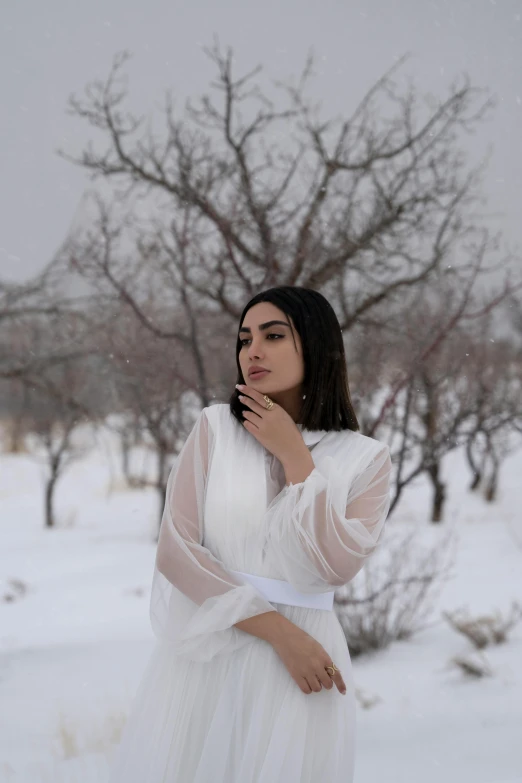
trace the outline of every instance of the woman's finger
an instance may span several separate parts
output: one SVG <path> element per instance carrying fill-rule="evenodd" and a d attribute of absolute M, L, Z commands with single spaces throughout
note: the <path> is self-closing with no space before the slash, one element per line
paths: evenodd
<path fill-rule="evenodd" d="M 255 401 L 249 397 L 243 395 L 239 395 L 239 399 L 243 404 L 247 406 L 251 409 L 255 411 L 261 411 L 262 407 Z"/>
<path fill-rule="evenodd" d="M 306 676 L 305 678 L 312 692 L 321 692 L 322 687 L 315 674 L 311 674 Z"/>
<path fill-rule="evenodd" d="M 342 694 L 346 694 L 346 686 L 342 677 L 340 671 L 336 671 L 332 677 L 333 678 L 331 678 L 338 689 Z"/>
<path fill-rule="evenodd" d="M 249 397 L 254 403 L 264 410 L 266 410 L 266 402 L 262 394 L 256 390 L 248 386 L 245 385 L 238 389 L 240 395 L 245 395 Z"/>
<path fill-rule="evenodd" d="M 300 678 L 300 687 L 302 691 L 306 694 L 311 694 L 312 690 L 308 681 L 304 676 Z"/>
<path fill-rule="evenodd" d="M 330 690 L 334 684 L 332 679 L 324 667 L 323 669 L 319 671 L 316 675 L 324 687 Z"/>

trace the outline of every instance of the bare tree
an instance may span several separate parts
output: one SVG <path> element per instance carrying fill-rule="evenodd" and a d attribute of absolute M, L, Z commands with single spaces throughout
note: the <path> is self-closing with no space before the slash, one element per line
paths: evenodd
<path fill-rule="evenodd" d="M 156 460 L 156 464 L 153 478 L 143 477 L 137 483 L 153 486 L 158 493 L 159 517 L 163 508 L 171 454 L 177 454 L 177 445 L 190 428 L 182 402 L 187 389 L 194 385 L 194 381 L 187 376 L 182 355 L 173 342 L 167 343 L 158 340 L 134 318 L 124 317 L 110 335 L 110 354 L 111 372 L 121 407 L 129 416 L 133 427 L 138 426 L 142 442 L 152 447 Z"/>
<path fill-rule="evenodd" d="M 501 462 L 516 448 L 520 447 L 522 428 L 522 353 L 512 338 L 493 337 L 494 333 L 491 327 L 491 319 L 483 320 L 477 334 L 471 337 L 468 348 L 469 357 L 467 382 L 473 401 L 472 415 L 466 443 L 466 455 L 473 477 L 470 486 L 471 491 L 483 486 L 485 499 L 492 502 L 496 496 Z"/>
<path fill-rule="evenodd" d="M 56 525 L 56 517 L 54 507 L 54 498 L 57 482 L 72 462 L 84 456 L 89 447 L 84 438 L 80 443 L 74 436 L 81 419 L 75 406 L 71 405 L 67 395 L 60 401 L 56 395 L 46 396 L 40 395 L 37 404 L 33 405 L 31 413 L 31 434 L 36 443 L 37 453 L 41 450 L 47 469 L 45 488 L 45 524 L 48 529 Z M 74 364 L 60 366 L 58 371 L 53 367 L 54 381 L 57 388 L 72 389 L 74 396 L 81 396 L 86 387 L 84 368 Z"/>
<path fill-rule="evenodd" d="M 504 291 L 495 298 L 487 298 L 484 303 L 471 296 L 469 286 L 463 290 L 448 290 L 447 281 L 417 292 L 416 302 L 411 301 L 407 321 L 389 310 L 382 310 L 380 319 L 352 330 L 348 342 L 349 366 L 356 391 L 354 398 L 364 433 L 388 441 L 395 467 L 391 514 L 396 507 L 406 487 L 419 476 L 426 473 L 433 487 L 431 518 L 433 522 L 442 521 L 446 490 L 441 474 L 441 465 L 446 454 L 468 442 L 477 426 L 481 392 L 475 380 L 475 353 L 481 364 L 480 372 L 488 375 L 496 389 L 488 396 L 498 415 L 490 422 L 515 429 L 517 402 L 520 398 L 519 386 L 499 355 L 493 365 L 488 362 L 490 334 L 477 342 L 476 336 L 491 319 L 491 314 L 503 300 Z"/>
<path fill-rule="evenodd" d="M 48 470 L 45 485 L 45 525 L 48 529 L 56 525 L 56 517 L 54 507 L 54 496 L 57 482 L 61 475 L 72 462 L 82 456 L 84 451 L 73 447 L 73 435 L 77 422 L 71 409 L 60 413 L 56 412 L 39 418 L 34 422 L 33 434 L 37 444 L 42 448 L 44 457 Z"/>
<path fill-rule="evenodd" d="M 71 96 L 70 111 L 104 133 L 106 150 L 98 152 L 90 144 L 79 157 L 59 154 L 88 170 L 92 177 L 124 184 L 125 193 L 155 193 L 168 205 L 170 225 L 154 246 L 165 258 L 180 257 L 180 242 L 186 258 L 186 284 L 199 298 L 237 319 L 245 299 L 260 288 L 278 284 L 301 285 L 328 291 L 338 305 L 344 331 L 366 318 L 384 301 L 398 302 L 418 286 L 451 269 L 451 274 L 467 277 L 475 259 L 472 238 L 478 233 L 471 220 L 481 168 L 470 172 L 458 144 L 462 135 L 473 130 L 492 103 L 466 81 L 451 88 L 446 99 L 424 103 L 412 89 L 402 96 L 392 78 L 399 65 L 379 79 L 348 118 L 337 121 L 323 120 L 305 95 L 312 69 L 309 62 L 298 85 L 278 85 L 284 101 L 280 109 L 262 90 L 256 79 L 258 71 L 235 78 L 230 51 L 225 56 L 216 47 L 208 52 L 217 69 L 216 100 L 206 94 L 197 105 L 188 103 L 184 117 L 176 119 L 170 95 L 166 100 L 164 142 L 143 130 L 143 121 L 122 110 L 126 92 L 117 85 L 127 52 L 118 56 L 106 82 L 89 85 L 84 101 Z M 112 283 L 138 313 L 127 279 L 113 277 Z M 142 319 L 159 334 L 167 331 Z"/>

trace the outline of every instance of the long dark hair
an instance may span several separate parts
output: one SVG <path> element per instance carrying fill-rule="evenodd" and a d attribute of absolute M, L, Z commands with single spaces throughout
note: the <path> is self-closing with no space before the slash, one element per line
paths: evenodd
<path fill-rule="evenodd" d="M 321 293 L 308 288 L 297 286 L 278 286 L 263 291 L 257 294 L 246 304 L 240 317 L 236 347 L 236 361 L 238 374 L 236 383 L 247 384 L 242 374 L 239 359 L 241 348 L 239 330 L 249 309 L 260 302 L 270 302 L 291 318 L 301 338 L 305 371 L 302 388 L 304 395 L 298 421 L 307 430 L 359 430 L 359 426 L 351 400 L 342 333 L 336 314 L 329 302 Z M 243 411 L 249 409 L 238 398 L 239 391 L 235 389 L 229 400 L 231 413 L 239 422 L 243 422 Z M 290 323 L 295 346 L 295 337 Z"/>

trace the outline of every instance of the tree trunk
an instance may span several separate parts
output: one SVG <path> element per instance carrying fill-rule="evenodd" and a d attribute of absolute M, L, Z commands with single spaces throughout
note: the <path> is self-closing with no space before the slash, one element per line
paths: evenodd
<path fill-rule="evenodd" d="M 432 509 L 431 522 L 441 522 L 443 517 L 443 510 L 446 494 L 446 489 L 444 484 L 440 478 L 440 467 L 439 462 L 436 462 L 427 469 L 428 474 L 433 485 L 434 491 L 432 502 Z"/>
<path fill-rule="evenodd" d="M 437 441 L 438 434 L 437 430 L 438 426 L 437 415 L 439 409 L 436 384 L 430 379 L 429 372 L 425 368 L 420 374 L 424 385 L 426 405 L 424 420 L 426 430 L 425 435 L 427 458 L 427 465 L 426 470 L 434 487 L 431 521 L 439 523 L 443 517 L 443 507 L 446 493 L 444 484 L 440 478 L 440 461 L 436 456 L 434 445 Z"/>
<path fill-rule="evenodd" d="M 470 491 L 475 491 L 479 486 L 481 482 L 482 478 L 482 473 L 480 469 L 475 461 L 473 453 L 473 447 L 474 439 L 473 437 L 467 440 L 466 447 L 466 454 L 469 466 L 470 466 L 473 476 L 472 480 L 469 487 Z"/>
<path fill-rule="evenodd" d="M 487 443 L 486 456 L 491 466 L 490 470 L 488 472 L 488 477 L 484 493 L 484 497 L 487 502 L 493 502 L 496 498 L 497 494 L 498 480 L 500 462 L 491 438 L 488 434 L 487 439 Z"/>
<path fill-rule="evenodd" d="M 130 472 L 130 461 L 131 437 L 129 433 L 124 429 L 120 436 L 120 448 L 122 469 L 124 477 L 127 482 L 128 486 L 133 487 L 133 479 Z"/>
<path fill-rule="evenodd" d="M 55 526 L 54 507 L 54 492 L 56 483 L 58 476 L 54 471 L 47 482 L 45 490 L 45 524 L 46 528 L 51 528 Z"/>
<path fill-rule="evenodd" d="M 499 465 L 496 459 L 492 458 L 492 469 L 487 481 L 484 493 L 484 497 L 487 502 L 494 502 L 497 497 L 498 483 Z"/>

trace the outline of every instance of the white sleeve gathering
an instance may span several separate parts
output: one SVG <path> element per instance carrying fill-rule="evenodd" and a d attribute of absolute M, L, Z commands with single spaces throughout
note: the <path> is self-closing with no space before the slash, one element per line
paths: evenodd
<path fill-rule="evenodd" d="M 219 560 L 203 545 L 203 517 L 205 485 L 213 447 L 213 435 L 204 408 L 185 442 L 170 473 L 167 486 L 165 503 L 158 542 L 152 589 L 150 612 L 152 628 L 157 637 L 173 644 L 173 653 L 202 661 L 209 660 L 218 653 L 229 652 L 256 638 L 234 627 L 234 623 L 276 609 L 259 594 L 251 585 L 238 582 Z"/>
<path fill-rule="evenodd" d="M 378 451 L 369 457 L 353 452 L 349 462 L 328 456 L 322 460 L 320 468 L 316 466 L 303 482 L 287 485 L 268 507 L 265 520 L 268 551 L 277 564 L 284 578 L 302 592 L 324 592 L 346 584 L 360 571 L 369 555 L 375 550 L 381 537 L 390 505 L 391 458 L 388 446 L 374 440 Z"/>

